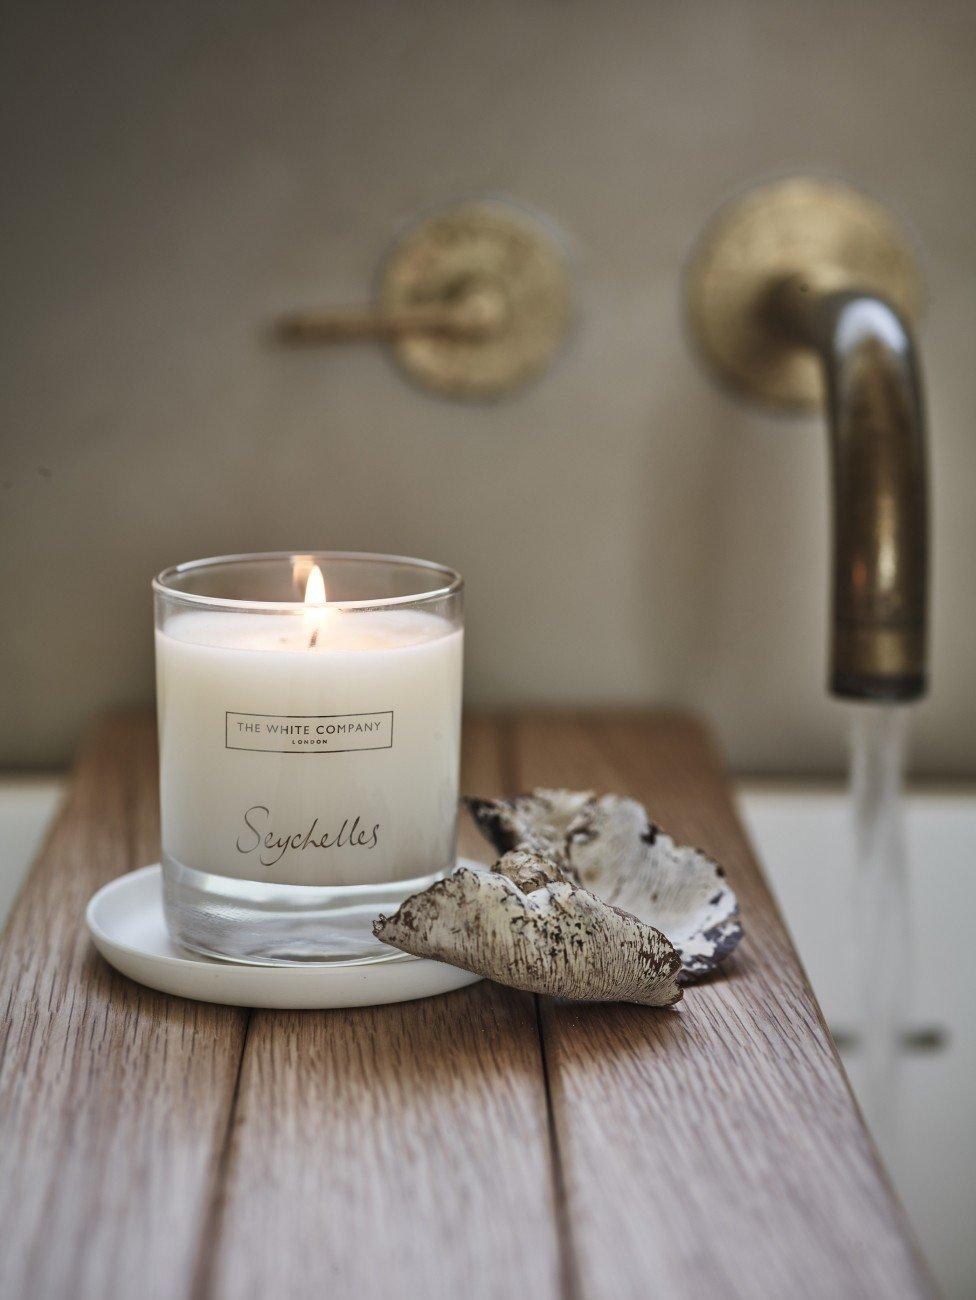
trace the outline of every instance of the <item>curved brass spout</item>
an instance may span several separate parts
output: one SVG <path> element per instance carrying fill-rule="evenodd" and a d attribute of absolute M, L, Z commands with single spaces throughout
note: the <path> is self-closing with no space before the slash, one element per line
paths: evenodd
<path fill-rule="evenodd" d="M 783 283 L 772 301 L 783 326 L 819 353 L 826 383 L 833 489 L 832 629 L 830 690 L 843 697 L 907 701 L 921 696 L 925 689 L 928 522 L 925 425 L 916 347 L 909 326 L 892 306 L 877 296 L 850 291 L 813 295 L 795 278 Z"/>
<path fill-rule="evenodd" d="M 928 511 L 925 426 L 917 352 L 906 314 L 920 295 L 913 257 L 879 208 L 847 187 L 803 178 L 763 188 L 730 206 L 704 239 L 690 271 L 691 323 L 708 357 L 732 384 L 766 401 L 798 407 L 824 401 L 830 428 L 833 498 L 832 618 L 829 687 L 838 697 L 909 702 L 926 690 Z"/>

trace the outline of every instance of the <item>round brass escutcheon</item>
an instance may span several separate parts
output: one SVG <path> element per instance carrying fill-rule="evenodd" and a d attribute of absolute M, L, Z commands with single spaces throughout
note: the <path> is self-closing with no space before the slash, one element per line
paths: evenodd
<path fill-rule="evenodd" d="M 538 374 L 549 364 L 566 336 L 572 311 L 567 263 L 561 248 L 544 224 L 515 206 L 501 202 L 480 201 L 445 210 L 424 220 L 399 241 L 382 268 L 378 295 L 380 312 L 393 318 L 417 312 L 446 312 L 462 325 L 458 328 L 402 331 L 391 341 L 395 358 L 417 383 L 447 395 L 463 398 L 491 398 L 514 390 Z"/>
<path fill-rule="evenodd" d="M 694 250 L 686 274 L 687 309 L 691 331 L 706 359 L 724 381 L 748 396 L 772 406 L 806 410 L 821 405 L 824 397 L 820 363 L 816 353 L 791 335 L 771 309 L 774 293 L 789 281 L 805 292 L 862 291 L 881 296 L 912 321 L 919 314 L 924 290 L 914 248 L 880 205 L 855 189 L 837 181 L 810 177 L 797 177 L 763 185 L 730 202 L 711 220 Z"/>

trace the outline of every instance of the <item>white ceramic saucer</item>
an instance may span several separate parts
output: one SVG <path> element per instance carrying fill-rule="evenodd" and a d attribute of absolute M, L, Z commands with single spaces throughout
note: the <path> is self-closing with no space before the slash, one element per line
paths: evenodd
<path fill-rule="evenodd" d="M 395 1003 L 445 993 L 475 982 L 479 977 L 446 964 L 392 953 L 390 960 L 334 965 L 256 966 L 213 960 L 177 946 L 171 941 L 163 917 L 161 867 L 157 863 L 119 877 L 101 888 L 87 904 L 86 922 L 96 948 L 111 965 L 129 978 L 155 989 L 186 998 L 230 1005 L 282 1009 L 334 1008 Z"/>

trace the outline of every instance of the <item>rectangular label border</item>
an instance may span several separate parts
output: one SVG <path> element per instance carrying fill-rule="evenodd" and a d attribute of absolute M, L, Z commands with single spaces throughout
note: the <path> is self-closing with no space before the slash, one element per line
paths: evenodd
<path fill-rule="evenodd" d="M 393 748 L 394 736 L 394 710 L 352 712 L 344 714 L 320 715 L 266 713 L 225 710 L 225 749 L 230 752 L 241 752 L 287 754 L 295 756 L 327 756 L 331 754 L 377 752 Z M 228 740 L 229 719 L 232 715 L 236 717 L 310 719 L 336 719 L 356 717 L 367 717 L 390 716 L 390 744 L 381 746 L 357 747 L 349 749 L 324 749 L 320 750 L 304 749 L 269 749 L 229 745 Z"/>

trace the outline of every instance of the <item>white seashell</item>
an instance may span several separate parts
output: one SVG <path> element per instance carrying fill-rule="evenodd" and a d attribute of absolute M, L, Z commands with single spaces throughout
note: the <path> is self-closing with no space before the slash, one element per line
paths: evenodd
<path fill-rule="evenodd" d="M 539 789 L 510 801 L 471 799 L 467 802 L 477 823 L 500 853 L 524 846 L 552 858 L 561 872 L 610 904 L 663 931 L 680 955 L 684 982 L 706 976 L 732 952 L 742 938 L 737 899 L 725 879 L 723 870 L 697 849 L 678 845 L 650 819 L 641 803 L 611 794 L 598 798 L 590 792 Z"/>
<path fill-rule="evenodd" d="M 676 979 L 682 960 L 662 933 L 555 871 L 551 860 L 533 853 L 518 851 L 506 854 L 491 871 L 463 867 L 403 903 L 393 917 L 380 917 L 372 926 L 378 939 L 417 956 L 442 960 L 510 986 L 536 993 L 584 1001 L 623 1001 L 659 1007 L 672 1005 L 683 996 Z"/>

